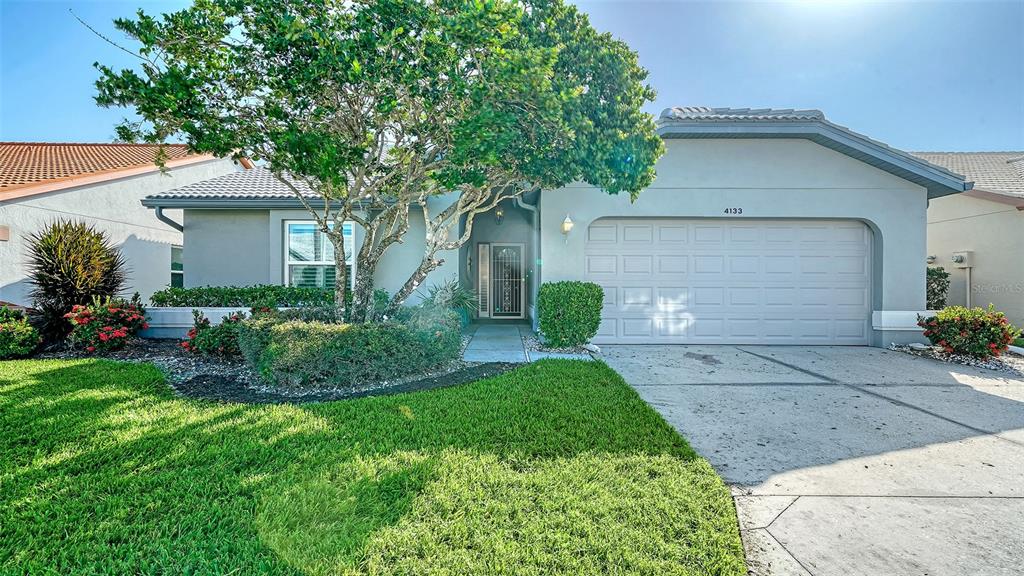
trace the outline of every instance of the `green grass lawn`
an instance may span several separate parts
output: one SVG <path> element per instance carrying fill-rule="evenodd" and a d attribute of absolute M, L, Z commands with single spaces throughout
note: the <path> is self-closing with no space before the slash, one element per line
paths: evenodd
<path fill-rule="evenodd" d="M 1014 345 L 1020 347 L 1024 347 L 1024 337 L 1020 338 L 1019 338 L 1014 341 Z"/>
<path fill-rule="evenodd" d="M 175 397 L 155 367 L 98 360 L 70 361 L 0 361 L 0 573 L 93 574 L 551 574 L 746 574 L 730 492 L 712 469 L 608 367 L 599 363 L 544 361 L 504 375 L 456 388 L 312 405 L 255 406 L 194 401 Z"/>

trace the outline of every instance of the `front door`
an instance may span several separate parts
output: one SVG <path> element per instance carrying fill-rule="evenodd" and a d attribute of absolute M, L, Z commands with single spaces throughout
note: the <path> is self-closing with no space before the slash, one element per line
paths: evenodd
<path fill-rule="evenodd" d="M 491 273 L 492 301 L 491 317 L 498 318 L 524 318 L 525 291 L 524 270 L 524 244 L 499 244 L 491 244 Z"/>

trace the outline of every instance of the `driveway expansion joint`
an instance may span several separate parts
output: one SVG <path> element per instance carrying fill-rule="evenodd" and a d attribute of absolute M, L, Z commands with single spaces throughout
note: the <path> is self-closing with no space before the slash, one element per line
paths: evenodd
<path fill-rule="evenodd" d="M 886 574 L 1019 574 L 1020 558 L 1012 552 L 1024 547 L 1024 495 L 1018 471 L 1024 466 L 1024 380 L 1006 380 L 981 369 L 963 368 L 868 347 L 783 347 L 734 345 L 696 346 L 607 346 L 602 358 L 625 379 L 714 466 L 730 488 L 751 576 Z M 708 367 L 704 357 L 718 358 L 722 364 Z"/>
<path fill-rule="evenodd" d="M 735 347 L 739 350 L 767 361 L 775 363 L 834 384 L 843 386 L 906 408 L 912 409 L 947 422 L 986 436 L 991 436 L 997 439 L 1024 448 L 1024 442 L 1018 441 L 1000 436 L 998 432 L 979 428 L 942 415 L 935 412 L 909 403 L 901 400 L 895 399 L 874 391 L 862 385 L 847 383 L 803 368 L 766 355 L 758 354 L 742 348 Z"/>
<path fill-rule="evenodd" d="M 777 514 L 775 516 L 764 528 L 767 530 L 773 524 L 787 511 L 803 496 L 798 494 L 786 507 Z"/>
<path fill-rule="evenodd" d="M 783 550 L 810 576 L 814 576 L 814 573 L 802 562 L 772 533 L 770 529 L 766 527 L 763 529 L 779 546 Z"/>

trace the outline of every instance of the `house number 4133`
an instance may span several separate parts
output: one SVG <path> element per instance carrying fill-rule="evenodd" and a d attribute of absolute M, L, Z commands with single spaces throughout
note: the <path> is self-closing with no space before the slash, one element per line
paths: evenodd
<path fill-rule="evenodd" d="M 727 208 L 724 210 L 724 214 L 731 214 L 736 215 L 743 214 L 743 209 L 739 207 L 734 207 L 732 208 Z"/>

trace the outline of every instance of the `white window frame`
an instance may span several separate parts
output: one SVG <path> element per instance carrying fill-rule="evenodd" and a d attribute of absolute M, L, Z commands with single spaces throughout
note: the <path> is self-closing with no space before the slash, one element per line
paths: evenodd
<path fill-rule="evenodd" d="M 285 286 L 292 286 L 290 274 L 290 267 L 294 265 L 313 266 L 336 266 L 334 260 L 311 261 L 307 260 L 299 261 L 290 259 L 290 244 L 289 226 L 293 224 L 310 225 L 317 229 L 318 225 L 314 220 L 292 220 L 283 220 L 283 239 L 282 243 L 283 249 L 283 282 Z M 355 247 L 355 227 L 353 221 L 344 221 L 343 226 L 343 234 L 349 237 L 345 247 L 346 264 L 350 271 L 348 280 L 350 289 L 354 289 L 355 279 L 356 261 L 354 257 Z M 325 235 L 324 242 L 330 242 Z M 345 234 L 347 228 L 351 234 Z M 317 234 L 325 234 L 318 230 L 317 230 Z"/>
<path fill-rule="evenodd" d="M 171 263 L 170 276 L 171 280 L 169 285 L 172 286 L 174 285 L 173 278 L 174 280 L 175 275 L 179 275 L 182 281 L 181 285 L 184 286 L 184 270 L 183 247 L 182 245 L 172 245 L 171 248 L 172 255 L 171 259 Z M 174 270 L 174 265 L 173 252 L 175 249 L 179 250 L 182 255 L 182 270 Z"/>

